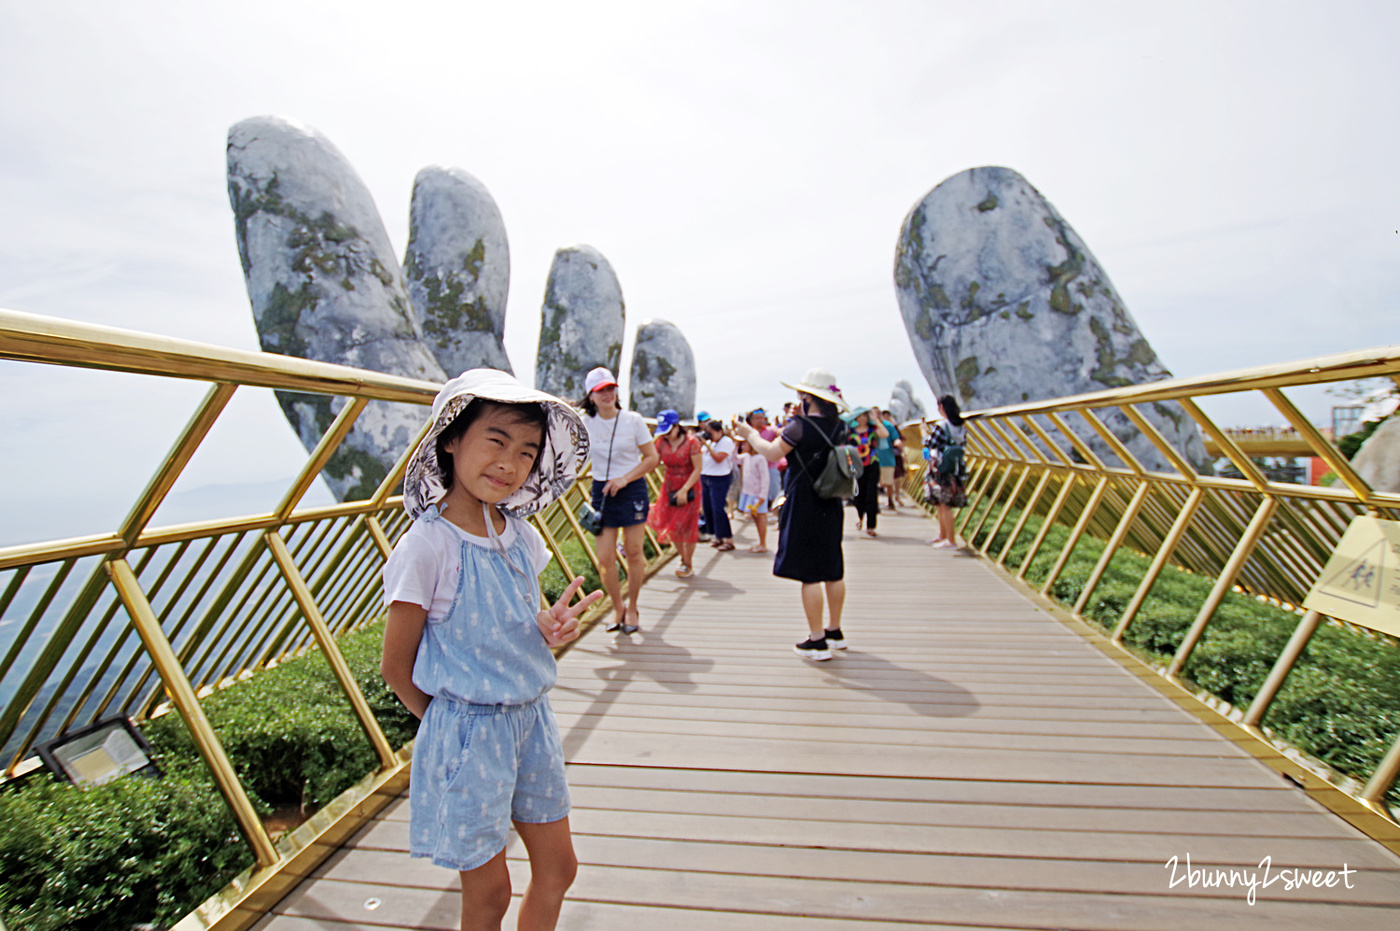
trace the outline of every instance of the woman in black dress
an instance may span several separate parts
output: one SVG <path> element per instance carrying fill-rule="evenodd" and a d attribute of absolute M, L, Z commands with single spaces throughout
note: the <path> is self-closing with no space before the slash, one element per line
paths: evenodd
<path fill-rule="evenodd" d="M 825 466 L 832 446 L 843 441 L 847 430 L 838 415 L 848 408 L 829 371 L 811 368 L 798 384 L 782 384 L 799 392 L 799 409 L 778 438 L 768 442 L 748 423 L 735 424 L 736 432 L 771 463 L 786 456 L 785 501 L 779 517 L 779 539 L 773 574 L 801 582 L 801 598 L 809 627 L 809 637 L 794 647 L 798 655 L 811 660 L 830 660 L 831 650 L 846 648 L 840 622 L 845 595 L 842 543 L 843 501 L 816 496 L 812 483 Z M 830 624 L 823 624 L 824 603 Z"/>

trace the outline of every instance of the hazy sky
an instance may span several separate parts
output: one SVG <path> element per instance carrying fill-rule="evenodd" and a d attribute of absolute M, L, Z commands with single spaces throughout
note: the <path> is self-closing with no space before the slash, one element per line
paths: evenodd
<path fill-rule="evenodd" d="M 458 165 L 482 180 L 499 202 L 510 239 L 513 272 L 505 342 L 518 376 L 531 379 L 545 278 L 555 248 L 586 242 L 610 258 L 624 288 L 630 330 L 651 317 L 676 322 L 697 353 L 700 406 L 723 412 L 789 398 L 776 383 L 823 364 L 855 401 L 885 401 L 896 378 L 910 378 L 929 401 L 905 334 L 891 278 L 900 221 L 937 182 L 970 166 L 1007 165 L 1028 177 L 1088 243 L 1167 367 L 1184 376 L 1400 342 L 1394 321 L 1400 289 L 1400 178 L 1397 171 L 1400 5 L 1393 2 L 1029 2 L 386 3 L 245 0 L 239 3 L 0 1 L 0 307 L 252 349 L 258 345 L 239 267 L 223 172 L 227 127 L 246 116 L 278 113 L 316 126 L 346 154 L 372 192 L 397 250 L 404 248 L 411 179 L 424 164 Z M 55 532 L 98 532 L 120 518 L 202 392 L 138 379 L 0 363 L 0 544 Z M 303 455 L 266 394 L 247 393 L 181 488 L 270 482 L 294 473 Z M 1317 393 L 1302 398 L 1319 421 L 1331 402 Z M 63 455 L 32 477 L 39 449 Z"/>

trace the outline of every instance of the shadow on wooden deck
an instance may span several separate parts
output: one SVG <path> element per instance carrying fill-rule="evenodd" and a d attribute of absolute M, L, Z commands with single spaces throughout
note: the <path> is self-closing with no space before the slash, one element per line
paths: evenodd
<path fill-rule="evenodd" d="M 696 576 L 683 582 L 664 570 L 643 591 L 640 635 L 615 638 L 596 629 L 562 659 L 553 699 L 570 764 L 575 841 L 582 866 L 559 923 L 564 929 L 719 929 L 1062 928 L 1089 929 L 1394 928 L 1400 899 L 1400 861 L 1130 673 L 998 578 L 979 558 L 921 545 L 933 524 L 908 512 L 881 517 L 879 540 L 846 536 L 848 650 L 827 663 L 807 663 L 790 650 L 805 633 L 796 584 L 771 577 L 771 557 L 700 549 Z M 407 856 L 407 800 L 394 803 L 256 926 L 271 931 L 458 927 L 457 875 Z M 514 837 L 507 851 L 518 895 L 528 880 L 528 864 Z M 1332 872 L 1332 888 L 1292 885 L 1299 869 Z"/>

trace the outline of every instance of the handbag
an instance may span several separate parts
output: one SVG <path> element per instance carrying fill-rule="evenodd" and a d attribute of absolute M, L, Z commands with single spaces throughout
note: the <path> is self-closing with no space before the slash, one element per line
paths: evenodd
<path fill-rule="evenodd" d="M 602 513 L 588 501 L 584 501 L 581 505 L 577 515 L 578 522 L 584 531 L 596 536 L 602 530 Z"/>

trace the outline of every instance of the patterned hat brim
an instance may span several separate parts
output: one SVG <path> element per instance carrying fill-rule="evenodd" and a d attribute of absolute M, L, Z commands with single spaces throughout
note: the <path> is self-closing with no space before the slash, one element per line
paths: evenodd
<path fill-rule="evenodd" d="M 546 411 L 547 419 L 544 441 L 536 467 L 522 486 L 497 504 L 502 511 L 523 518 L 539 511 L 561 497 L 575 482 L 588 456 L 589 448 L 588 435 L 580 415 L 570 404 L 554 396 L 525 386 L 509 374 L 493 369 L 472 369 L 447 382 L 439 392 L 432 406 L 432 425 L 415 449 L 406 469 L 403 488 L 403 504 L 409 517 L 414 518 L 446 497 L 449 482 L 437 463 L 436 444 L 439 436 L 474 399 L 481 399 L 510 404 L 540 403 Z"/>

